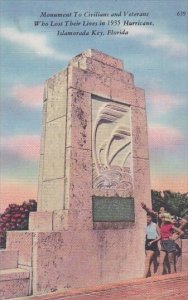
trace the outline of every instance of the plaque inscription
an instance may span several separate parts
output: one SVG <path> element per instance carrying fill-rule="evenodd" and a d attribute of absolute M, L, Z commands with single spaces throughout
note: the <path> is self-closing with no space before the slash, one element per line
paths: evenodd
<path fill-rule="evenodd" d="M 111 197 L 93 197 L 93 204 L 92 202 L 93 208 L 93 221 L 96 222 L 134 222 L 135 218 L 134 209 L 134 199 L 130 197 L 129 198 Z"/>

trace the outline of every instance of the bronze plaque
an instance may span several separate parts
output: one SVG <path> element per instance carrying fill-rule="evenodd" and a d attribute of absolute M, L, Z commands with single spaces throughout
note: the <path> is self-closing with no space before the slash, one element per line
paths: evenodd
<path fill-rule="evenodd" d="M 134 199 L 132 198 L 109 197 L 93 197 L 93 221 L 96 222 L 124 222 L 122 221 L 128 222 L 132 222 L 135 220 L 134 207 Z"/>

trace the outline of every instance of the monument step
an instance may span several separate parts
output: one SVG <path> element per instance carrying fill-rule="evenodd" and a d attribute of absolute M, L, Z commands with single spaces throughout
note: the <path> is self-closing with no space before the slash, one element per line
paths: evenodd
<path fill-rule="evenodd" d="M 0 270 L 0 298 L 1 300 L 6 299 L 10 299 L 20 297 L 28 296 L 29 294 L 29 288 L 30 280 L 29 282 L 30 275 L 29 271 L 23 269 L 17 268 L 13 269 L 8 269 Z"/>
<path fill-rule="evenodd" d="M 18 251 L 6 250 L 0 250 L 0 270 L 7 269 L 13 269 L 17 268 L 18 264 Z"/>
<path fill-rule="evenodd" d="M 105 284 L 88 288 L 72 289 L 59 291 L 55 291 L 51 293 L 43 295 L 37 295 L 28 297 L 30 298 L 23 297 L 18 300 L 58 300 L 62 299 L 71 300 L 125 300 L 172 300 L 188 299 L 188 286 L 187 282 L 188 278 L 188 272 L 183 273 L 179 273 L 171 274 L 140 279 L 127 280 L 121 282 Z"/>

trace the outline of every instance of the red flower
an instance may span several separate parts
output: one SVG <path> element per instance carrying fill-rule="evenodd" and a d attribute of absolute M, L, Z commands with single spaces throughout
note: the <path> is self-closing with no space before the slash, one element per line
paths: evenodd
<path fill-rule="evenodd" d="M 16 222 L 16 219 L 15 218 L 11 218 L 11 222 L 14 222 L 12 223 Z"/>
<path fill-rule="evenodd" d="M 13 215 L 15 219 L 16 218 L 20 218 L 21 216 L 22 215 L 17 213 Z"/>

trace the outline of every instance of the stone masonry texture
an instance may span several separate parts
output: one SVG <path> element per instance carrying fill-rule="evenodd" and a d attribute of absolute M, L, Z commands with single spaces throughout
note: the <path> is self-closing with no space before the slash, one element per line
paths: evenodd
<path fill-rule="evenodd" d="M 38 197 L 38 211 L 30 215 L 28 236 L 23 232 L 23 240 L 17 231 L 9 236 L 9 250 L 13 250 L 14 244 L 19 252 L 19 264 L 32 268 L 32 290 L 35 295 L 45 293 L 64 288 L 76 288 L 87 287 L 122 280 L 143 277 L 145 256 L 144 249 L 144 229 L 147 217 L 139 204 L 143 201 L 151 207 L 149 163 L 147 135 L 147 124 L 145 106 L 144 91 L 134 85 L 134 78 L 132 74 L 124 70 L 123 63 L 120 59 L 109 56 L 96 50 L 90 49 L 72 59 L 66 69 L 48 79 L 45 84 L 40 159 Z M 113 222 L 93 224 L 92 198 L 97 196 L 124 197 L 132 197 L 134 201 L 135 220 L 131 222 Z M 93 187 L 95 175 L 100 179 L 108 175 L 107 180 L 111 179 L 109 174 L 115 172 L 125 182 L 129 178 L 130 189 L 124 189 L 117 185 L 113 186 L 113 179 L 107 187 Z M 113 157 L 118 156 L 122 149 L 117 146 L 119 141 L 125 137 L 129 139 L 131 146 L 131 153 L 126 154 L 129 159 L 126 167 L 113 165 Z M 98 152 L 99 167 L 93 158 L 95 144 L 93 143 L 94 133 L 102 123 L 103 121 L 102 133 L 98 134 L 100 141 L 104 138 L 104 144 Z M 106 129 L 106 124 L 114 125 L 112 132 L 112 137 L 102 136 Z M 120 122 L 124 119 L 128 120 L 128 129 Z M 30 244 L 31 248 L 24 247 L 24 241 Z M 118 129 L 114 120 L 118 120 Z M 106 184 L 104 179 L 101 184 Z M 107 168 L 103 168 L 106 162 Z"/>

